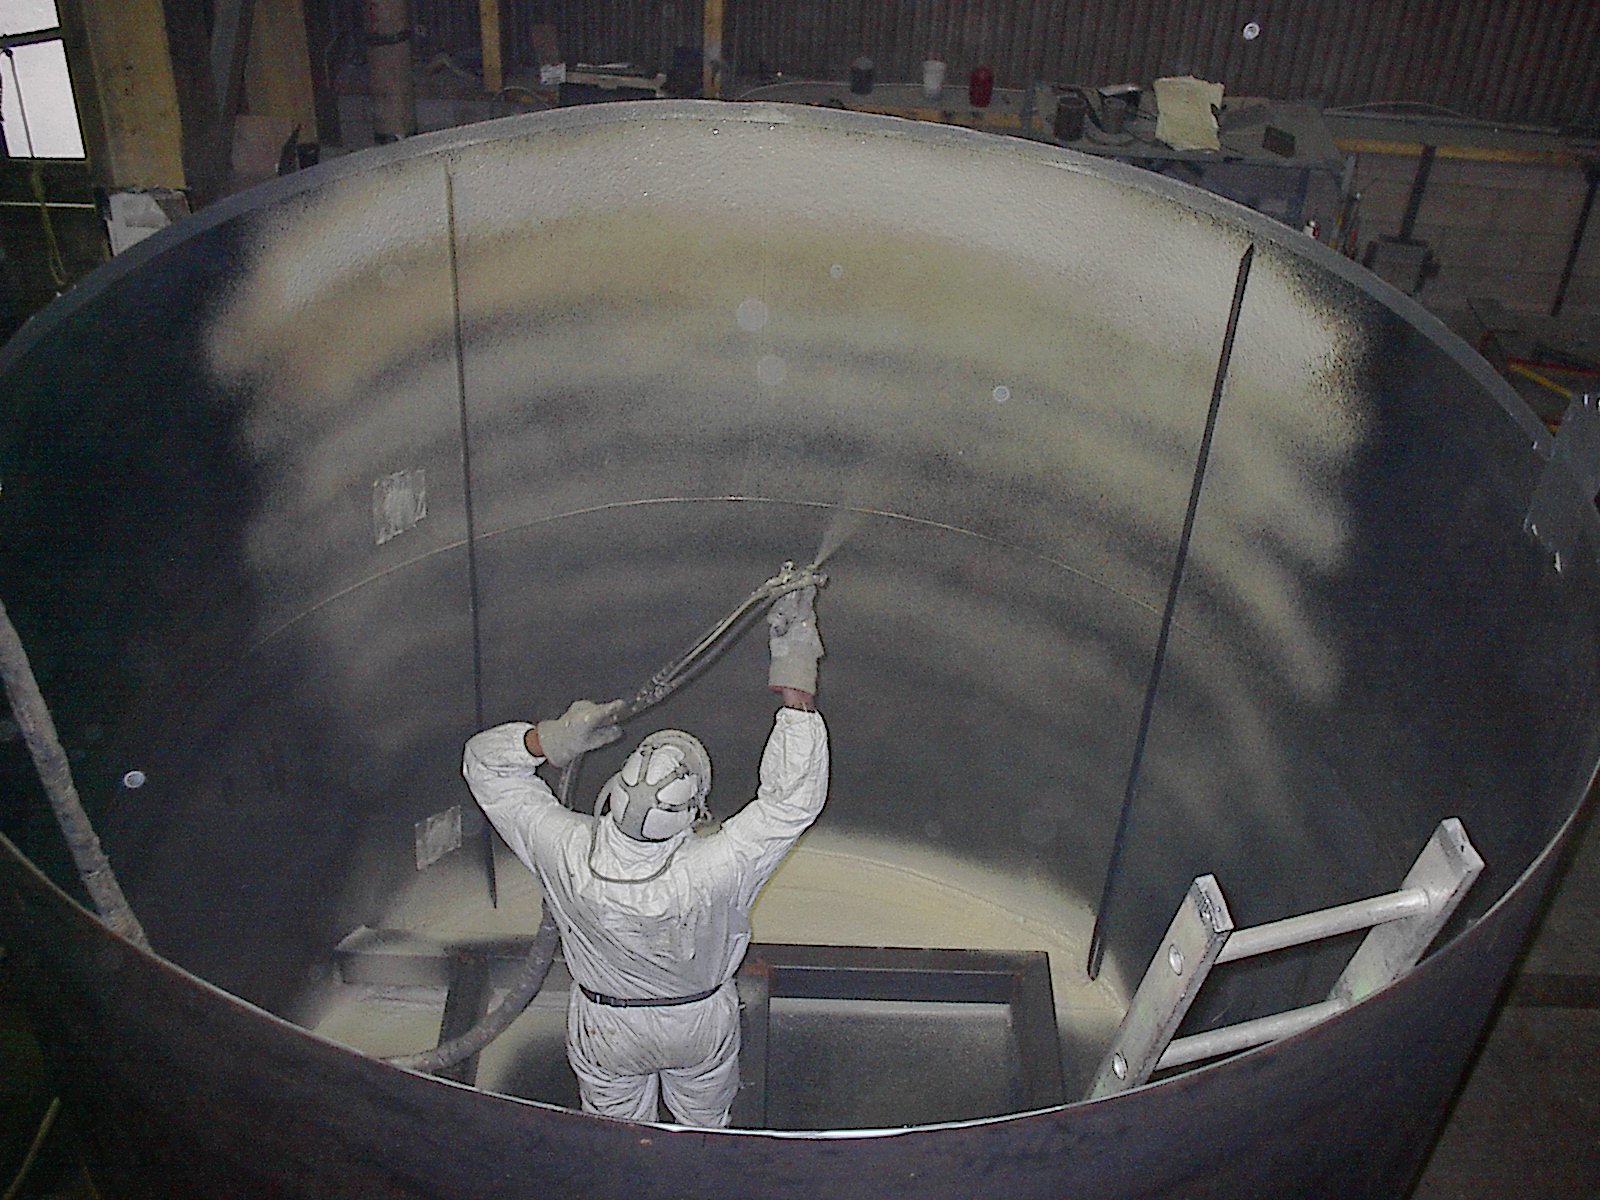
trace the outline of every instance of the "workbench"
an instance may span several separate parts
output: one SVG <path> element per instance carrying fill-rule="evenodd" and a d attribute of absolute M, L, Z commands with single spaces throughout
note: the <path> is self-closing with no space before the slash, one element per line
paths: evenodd
<path fill-rule="evenodd" d="M 1064 142 L 1053 135 L 1057 102 L 1069 90 L 1093 95 L 1097 89 L 1043 85 L 1030 89 L 994 88 L 989 106 L 971 107 L 965 83 L 946 82 L 937 101 L 926 96 L 920 83 L 875 85 L 868 93 L 855 93 L 844 81 L 797 81 L 764 85 L 741 94 L 739 100 L 808 104 L 947 124 L 1061 145 L 1079 152 L 1120 159 L 1232 199 L 1300 230 L 1314 224 L 1322 241 L 1337 238 L 1338 214 L 1346 190 L 1344 158 L 1316 105 L 1249 97 L 1225 97 L 1219 116 L 1219 151 L 1177 150 L 1154 138 L 1153 94 L 1147 96 L 1119 134 L 1108 134 L 1086 120 L 1083 137 Z M 1287 137 L 1266 135 L 1269 128 Z"/>

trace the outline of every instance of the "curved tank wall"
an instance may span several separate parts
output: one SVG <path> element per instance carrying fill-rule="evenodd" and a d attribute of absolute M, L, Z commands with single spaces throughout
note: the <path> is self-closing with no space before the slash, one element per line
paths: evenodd
<path fill-rule="evenodd" d="M 1551 439 L 1481 362 L 1414 306 L 1290 231 L 1166 180 L 1036 145 L 880 119 L 767 106 L 619 105 L 504 122 L 355 157 L 228 201 L 132 251 L 22 331 L 1 358 L 4 595 L 34 655 L 120 875 L 164 962 L 117 945 L 9 849 L 0 858 L 13 926 L 28 946 L 42 1021 L 95 1088 L 105 1170 L 136 1194 L 157 1178 L 210 1195 L 504 1196 L 512 1186 L 574 1196 L 803 1195 L 869 1177 L 877 1194 L 1061 1196 L 1401 1195 L 1527 927 L 1596 760 L 1595 518 L 1573 491 L 1574 544 L 1559 573 L 1522 524 Z M 1307 1034 L 1111 1100 L 889 1137 L 653 1132 L 399 1072 L 290 1025 L 338 938 L 377 917 L 416 880 L 415 823 L 462 800 L 458 750 L 478 723 L 551 713 L 576 696 L 625 694 L 782 561 L 830 549 L 823 701 L 835 738 L 834 784 L 819 836 L 940 857 L 1087 913 L 1105 870 L 1240 254 L 1257 247 L 1118 889 L 1106 917 L 1110 975 L 1136 979 L 1191 877 L 1215 873 L 1240 927 L 1391 889 L 1441 817 L 1460 816 L 1488 866 L 1441 949 L 1407 979 Z M 718 762 L 717 810 L 747 795 L 768 714 L 758 639 L 651 717 L 701 734 Z M 1323 998 L 1349 949 L 1333 946 L 1219 974 L 1194 1020 L 1200 1028 Z M 59 883 L 69 879 L 47 830 L 15 819 L 6 829 Z M 457 870 L 475 878 L 471 808 Z M 865 917 L 845 940 L 878 944 Z"/>

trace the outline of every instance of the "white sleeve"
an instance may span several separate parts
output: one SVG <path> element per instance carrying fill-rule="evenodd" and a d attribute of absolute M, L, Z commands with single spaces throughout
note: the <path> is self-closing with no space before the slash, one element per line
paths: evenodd
<path fill-rule="evenodd" d="M 493 826 L 525 865 L 535 871 L 534 850 L 538 829 L 551 815 L 566 812 L 548 785 L 537 775 L 537 767 L 546 760 L 529 754 L 523 738 L 533 726 L 526 722 L 511 722 L 480 732 L 466 742 L 462 770 L 472 794 Z"/>
<path fill-rule="evenodd" d="M 757 894 L 804 831 L 815 821 L 827 797 L 829 766 L 828 733 L 820 713 L 784 708 L 778 712 L 760 763 L 760 785 L 756 797 L 721 826 L 721 833 L 738 866 L 738 901 L 746 911 L 753 904 Z"/>

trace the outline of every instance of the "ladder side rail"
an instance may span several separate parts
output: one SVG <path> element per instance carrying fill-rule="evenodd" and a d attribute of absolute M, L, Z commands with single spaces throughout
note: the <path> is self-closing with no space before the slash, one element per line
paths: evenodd
<path fill-rule="evenodd" d="M 1218 965 L 1332 937 L 1381 924 L 1427 913 L 1432 902 L 1429 892 L 1421 887 L 1403 889 L 1390 893 L 1235 931 L 1230 937 L 1218 959 Z"/>
<path fill-rule="evenodd" d="M 1442 820 L 1401 884 L 1403 890 L 1422 889 L 1431 899 L 1427 912 L 1374 927 L 1362 941 L 1331 991 L 1329 997 L 1350 1005 L 1392 982 L 1414 967 L 1445 925 L 1484 868 L 1484 862 L 1471 843 L 1460 820 L 1453 817 Z"/>
<path fill-rule="evenodd" d="M 1168 928 L 1132 1000 L 1112 1044 L 1102 1060 L 1087 1097 L 1091 1099 L 1122 1092 L 1146 1082 L 1171 1041 L 1234 926 L 1222 893 L 1213 876 L 1196 877 Z"/>

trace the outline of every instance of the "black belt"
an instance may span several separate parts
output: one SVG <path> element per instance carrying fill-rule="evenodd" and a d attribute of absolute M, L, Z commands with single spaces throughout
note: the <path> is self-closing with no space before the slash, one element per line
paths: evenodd
<path fill-rule="evenodd" d="M 597 993 L 580 984 L 580 989 L 585 997 L 591 1001 L 605 1006 L 621 1008 L 666 1007 L 690 1004 L 709 998 L 721 990 L 721 985 L 691 995 L 676 997 L 635 999 L 619 998 Z"/>

